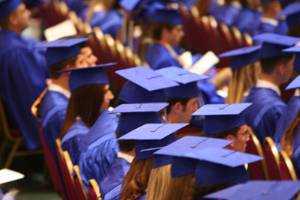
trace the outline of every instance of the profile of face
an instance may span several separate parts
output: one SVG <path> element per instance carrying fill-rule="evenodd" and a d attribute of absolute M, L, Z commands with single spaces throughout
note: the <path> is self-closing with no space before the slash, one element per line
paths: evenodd
<path fill-rule="evenodd" d="M 77 57 L 75 63 L 75 67 L 84 67 L 95 66 L 97 62 L 98 59 L 97 58 L 93 53 L 92 49 L 88 46 L 86 47 L 81 48 L 80 53 Z"/>
<path fill-rule="evenodd" d="M 250 136 L 249 127 L 246 125 L 242 125 L 239 129 L 237 133 L 235 134 L 231 134 L 225 137 L 227 138 L 224 139 L 230 140 L 232 142 L 228 147 L 233 150 L 243 152 L 247 151 L 246 150 L 248 140 L 249 142 Z"/>
<path fill-rule="evenodd" d="M 176 103 L 172 106 L 171 111 L 169 114 L 174 116 L 169 116 L 168 118 L 176 119 L 176 121 L 171 122 L 174 123 L 188 123 L 191 121 L 192 117 L 192 113 L 193 113 L 201 106 L 197 97 L 192 97 L 194 98 L 189 99 L 185 105 L 179 102 Z"/>
<path fill-rule="evenodd" d="M 184 35 L 183 29 L 182 25 L 178 25 L 174 26 L 171 30 L 164 29 L 165 31 L 165 35 L 167 36 L 168 40 L 169 43 L 174 47 L 178 46 L 182 39 Z"/>
<path fill-rule="evenodd" d="M 10 16 L 9 19 L 9 23 L 21 32 L 22 31 L 26 28 L 28 27 L 30 21 L 31 13 L 26 7 L 24 3 L 21 3 L 16 9 Z"/>
<path fill-rule="evenodd" d="M 110 103 L 110 102 L 114 97 L 114 96 L 111 90 L 110 89 L 108 84 L 107 83 L 104 87 L 104 94 L 103 99 L 100 110 L 101 110 L 101 112 L 105 110 L 109 107 Z"/>

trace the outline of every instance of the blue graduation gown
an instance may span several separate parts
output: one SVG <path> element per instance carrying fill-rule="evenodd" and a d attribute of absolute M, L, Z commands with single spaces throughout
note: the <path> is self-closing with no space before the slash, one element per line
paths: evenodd
<path fill-rule="evenodd" d="M 104 198 L 104 200 L 119 200 L 122 186 L 123 180 L 127 173 L 130 167 L 130 163 L 124 159 L 122 158 L 116 158 L 113 162 L 109 171 L 108 172 L 106 177 L 100 183 L 101 193 Z"/>
<path fill-rule="evenodd" d="M 276 143 L 280 143 L 282 135 L 283 135 L 284 131 L 288 128 L 291 123 L 295 118 L 300 110 L 300 97 L 298 96 L 293 96 L 289 101 L 287 107 L 284 111 L 281 117 L 278 121 L 277 128 L 276 126 L 276 131 L 274 136 L 274 140 Z"/>
<path fill-rule="evenodd" d="M 68 98 L 63 94 L 59 92 L 55 91 L 48 90 L 44 98 L 39 107 L 39 111 L 41 118 L 42 127 L 44 136 L 54 158 L 56 158 L 56 147 L 55 142 L 61 131 L 63 127 L 66 112 L 68 104 Z"/>
<path fill-rule="evenodd" d="M 255 34 L 258 35 L 264 33 L 275 33 L 283 35 L 286 35 L 288 31 L 288 27 L 286 23 L 284 22 L 279 22 L 279 24 L 275 26 L 269 23 L 261 22 L 260 22 L 259 26 L 258 26 L 256 31 Z"/>
<path fill-rule="evenodd" d="M 87 134 L 89 130 L 89 129 L 81 120 L 77 120 L 70 128 L 65 135 L 62 140 L 62 146 L 63 150 L 67 150 L 69 153 L 72 160 L 72 162 L 75 166 L 78 163 L 80 155 L 81 155 L 83 149 L 82 148 L 81 141 Z"/>
<path fill-rule="evenodd" d="M 81 171 L 84 184 L 88 186 L 89 182 L 88 181 L 93 178 L 97 180 L 99 184 L 107 174 L 113 162 L 116 157 L 119 150 L 115 134 L 118 122 L 116 115 L 109 114 L 107 111 L 103 112 L 82 142 L 82 148 L 84 151 L 80 157 L 79 164 Z"/>
<path fill-rule="evenodd" d="M 229 26 L 232 26 L 234 22 L 239 14 L 241 10 L 242 9 L 232 5 L 227 5 L 229 6 L 221 6 L 218 11 L 214 16 L 218 22 L 222 22 Z"/>
<path fill-rule="evenodd" d="M 292 159 L 294 166 L 296 172 L 298 177 L 300 177 L 300 126 L 298 126 L 295 131 L 294 134 L 294 145 L 293 143 L 294 147 L 292 157 Z"/>
<path fill-rule="evenodd" d="M 4 29 L 0 30 L 0 95 L 4 102 L 8 114 L 12 121 L 13 125 L 17 126 L 21 131 L 26 145 L 28 149 L 37 149 L 40 145 L 38 133 L 37 123 L 31 112 L 31 106 L 46 86 L 45 83 L 48 71 L 45 58 L 44 51 L 40 51 L 35 48 L 36 42 L 26 39 L 15 33 Z"/>
<path fill-rule="evenodd" d="M 255 33 L 260 23 L 260 21 L 261 13 L 256 10 L 251 9 L 247 8 L 245 8 L 241 10 L 239 14 L 235 20 L 233 24 L 233 26 L 237 27 L 240 31 L 244 33 L 248 33 L 252 35 Z"/>
<path fill-rule="evenodd" d="M 253 103 L 253 105 L 247 109 L 245 113 L 245 117 L 247 124 L 251 127 L 258 138 L 263 144 L 265 137 L 270 136 L 273 138 L 278 121 L 282 114 L 286 108 L 286 104 L 282 100 L 278 94 L 274 91 L 270 89 L 266 88 L 261 88 L 253 87 L 250 92 L 248 96 L 246 97 L 245 102 Z"/>
<path fill-rule="evenodd" d="M 97 12 L 93 15 L 91 20 L 90 23 L 92 27 L 100 27 L 100 28 L 105 34 L 109 34 L 113 36 L 114 37 L 116 37 L 122 25 L 123 19 L 123 17 L 121 13 L 117 10 L 111 10 L 107 12 Z"/>
<path fill-rule="evenodd" d="M 85 20 L 88 8 L 88 3 L 87 5 L 86 1 L 80 0 L 64 0 L 67 5 L 69 9 L 75 11 L 77 15 L 78 16 L 82 19 Z"/>

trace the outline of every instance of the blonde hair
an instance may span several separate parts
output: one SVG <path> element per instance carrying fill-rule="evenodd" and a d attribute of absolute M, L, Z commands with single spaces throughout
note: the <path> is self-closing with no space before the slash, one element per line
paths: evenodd
<path fill-rule="evenodd" d="M 183 200 L 181 199 L 188 200 L 192 200 L 194 195 L 195 189 L 195 179 L 194 175 L 186 175 L 188 176 L 173 177 L 166 192 L 166 196 L 165 196 L 164 200 Z"/>
<path fill-rule="evenodd" d="M 168 165 L 152 169 L 151 171 L 149 180 L 147 188 L 147 200 L 161 200 L 166 198 L 167 190 L 170 186 L 171 178 L 171 165 Z"/>

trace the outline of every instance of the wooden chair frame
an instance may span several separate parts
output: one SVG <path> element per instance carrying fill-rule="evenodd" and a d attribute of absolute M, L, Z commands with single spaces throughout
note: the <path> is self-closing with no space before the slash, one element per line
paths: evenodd
<path fill-rule="evenodd" d="M 298 178 L 293 164 L 290 158 L 284 150 L 281 150 L 280 153 L 281 158 L 282 158 L 281 162 L 284 162 L 285 166 L 287 167 L 292 180 L 296 180 L 294 181 L 298 180 Z"/>

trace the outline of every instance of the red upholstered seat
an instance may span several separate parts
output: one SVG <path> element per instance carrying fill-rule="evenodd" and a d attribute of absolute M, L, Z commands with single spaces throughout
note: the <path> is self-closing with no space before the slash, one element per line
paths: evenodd
<path fill-rule="evenodd" d="M 95 179 L 91 179 L 90 181 L 89 179 L 90 186 L 88 192 L 88 199 L 91 200 L 102 200 L 102 199 L 99 186 Z"/>
<path fill-rule="evenodd" d="M 284 150 L 280 151 L 280 175 L 282 180 L 297 180 L 297 176 L 295 171 L 294 166 L 290 158 Z"/>
<path fill-rule="evenodd" d="M 264 147 L 264 151 L 265 159 L 267 166 L 268 176 L 270 180 L 279 180 L 281 179 L 280 174 L 280 159 L 278 150 L 275 144 L 272 139 L 273 138 L 267 137 L 266 136 Z"/>

